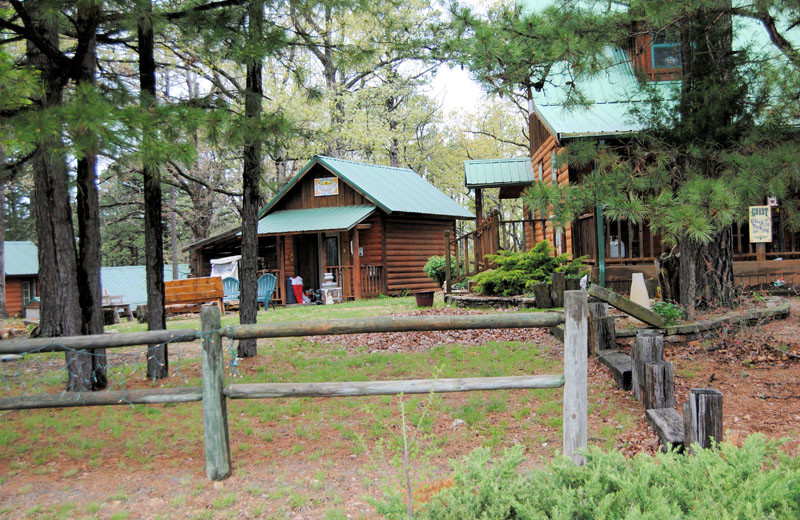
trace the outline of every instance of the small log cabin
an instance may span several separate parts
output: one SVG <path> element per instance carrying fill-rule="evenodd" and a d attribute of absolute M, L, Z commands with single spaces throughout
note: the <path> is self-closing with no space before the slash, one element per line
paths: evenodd
<path fill-rule="evenodd" d="M 474 219 L 473 215 L 411 170 L 356 162 L 316 155 L 259 213 L 259 272 L 272 272 L 278 279 L 275 297 L 279 303 L 285 303 L 286 281 L 289 276 L 302 276 L 304 289 L 320 287 L 325 273 L 332 273 L 346 300 L 409 291 L 439 289 L 425 274 L 422 267 L 431 255 L 445 255 L 445 231 L 455 234 L 456 219 Z M 241 254 L 241 227 L 189 245 L 184 249 L 189 251 L 192 276 L 209 276 L 210 259 Z"/>
<path fill-rule="evenodd" d="M 668 249 L 657 233 L 652 232 L 647 222 L 632 223 L 626 219 L 605 219 L 600 207 L 586 212 L 562 230 L 554 229 L 547 215 L 537 215 L 526 208 L 521 221 L 503 221 L 496 215 L 483 215 L 482 190 L 499 187 L 500 198 L 516 198 L 533 183 L 566 185 L 579 182 L 593 167 L 574 168 L 559 160 L 557 156 L 578 140 L 594 140 L 611 146 L 621 143 L 643 128 L 643 123 L 632 115 L 647 100 L 640 92 L 640 77 L 667 93 L 680 78 L 680 62 L 675 43 L 653 38 L 645 31 L 626 47 L 607 47 L 607 61 L 614 64 L 596 77 L 581 80 L 580 88 L 593 102 L 586 106 L 575 106 L 565 102 L 565 88 L 557 87 L 571 78 L 552 75 L 550 82 L 557 85 L 533 94 L 529 117 L 530 158 L 465 161 L 465 185 L 475 191 L 477 230 L 456 239 L 454 249 L 465 269 L 461 274 L 470 275 L 489 267 L 482 255 L 501 249 L 526 250 L 543 239 L 548 240 L 557 252 L 569 252 L 575 257 L 587 255 L 596 281 L 603 271 L 606 285 L 620 291 L 628 291 L 633 272 L 643 272 L 648 278 L 657 276 L 654 260 Z M 771 284 L 781 279 L 788 283 L 800 283 L 800 233 L 791 232 L 785 220 L 785 210 L 779 206 L 772 208 L 773 240 L 765 246 L 751 244 L 747 222 L 734 226 L 734 277 L 736 285 L 751 286 Z"/>
<path fill-rule="evenodd" d="M 22 316 L 24 307 L 34 298 L 38 296 L 38 250 L 36 245 L 29 241 L 5 241 L 4 246 L 4 271 L 6 286 L 5 294 L 7 311 L 10 316 Z"/>

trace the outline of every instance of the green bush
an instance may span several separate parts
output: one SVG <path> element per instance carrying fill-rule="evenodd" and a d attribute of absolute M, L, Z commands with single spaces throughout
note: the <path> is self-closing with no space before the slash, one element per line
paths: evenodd
<path fill-rule="evenodd" d="M 666 326 L 670 326 L 676 324 L 685 318 L 685 312 L 683 308 L 673 303 L 664 301 L 654 302 L 652 308 L 653 312 L 661 316 L 664 320 Z"/>
<path fill-rule="evenodd" d="M 746 439 L 742 447 L 723 444 L 714 449 L 698 449 L 694 457 L 675 453 L 637 456 L 629 460 L 617 452 L 604 453 L 596 448 L 589 449 L 586 466 L 576 466 L 569 459 L 560 458 L 541 468 L 520 474 L 519 467 L 525 458 L 520 446 L 507 449 L 501 459 L 492 461 L 486 448 L 477 449 L 460 464 L 454 478 L 454 485 L 432 497 L 428 503 L 415 505 L 415 518 L 440 520 L 472 518 L 493 519 L 651 519 L 656 520 L 679 519 L 800 519 L 800 459 L 778 452 L 777 443 L 757 434 Z M 399 494 L 378 505 L 378 512 L 390 518 L 400 519 L 405 516 L 403 497 Z"/>
<path fill-rule="evenodd" d="M 580 277 L 587 272 L 582 262 L 586 257 L 570 260 L 568 254 L 552 256 L 553 249 L 547 241 L 541 241 L 530 250 L 525 252 L 515 252 L 501 251 L 495 255 L 487 255 L 488 260 L 496 265 L 495 269 L 484 271 L 472 277 L 477 290 L 483 294 L 509 296 L 527 293 L 531 292 L 533 284 L 544 282 L 549 282 L 553 272 L 565 272 L 568 278 Z"/>
<path fill-rule="evenodd" d="M 440 287 L 445 282 L 446 274 L 446 262 L 444 256 L 430 256 L 423 268 L 425 274 L 436 282 Z M 456 271 L 456 264 L 455 259 L 451 258 L 451 276 L 453 276 Z"/>

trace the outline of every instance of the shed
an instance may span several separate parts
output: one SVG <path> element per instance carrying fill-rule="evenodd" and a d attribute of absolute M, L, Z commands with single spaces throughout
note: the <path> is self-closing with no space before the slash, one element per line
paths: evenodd
<path fill-rule="evenodd" d="M 112 296 L 122 296 L 122 303 L 129 304 L 133 308 L 147 303 L 147 291 L 145 266 L 123 266 L 101 267 L 101 283 L 103 290 Z M 188 264 L 179 264 L 179 278 L 184 278 L 188 276 L 189 270 Z M 172 265 L 164 265 L 164 281 L 172 281 Z"/>
<path fill-rule="evenodd" d="M 25 305 L 38 296 L 38 247 L 30 241 L 5 241 L 4 246 L 4 268 L 6 280 L 6 303 L 7 311 L 10 316 L 21 316 Z"/>
<path fill-rule="evenodd" d="M 473 219 L 473 215 L 410 169 L 362 163 L 316 155 L 259 213 L 259 271 L 273 273 L 281 280 L 298 275 L 304 279 L 304 288 L 319 288 L 325 273 L 332 273 L 337 284 L 342 287 L 344 296 L 353 299 L 415 290 L 436 289 L 436 284 L 424 274 L 423 267 L 429 256 L 445 254 L 445 231 L 455 232 L 456 219 Z M 241 254 L 241 228 L 237 227 L 214 237 L 189 245 L 192 276 L 207 276 L 210 272 L 210 259 Z M 282 302 L 282 291 L 275 297 Z"/>

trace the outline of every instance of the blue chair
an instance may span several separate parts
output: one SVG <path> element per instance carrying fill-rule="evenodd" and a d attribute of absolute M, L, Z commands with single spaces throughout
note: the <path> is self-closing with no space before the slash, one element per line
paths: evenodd
<path fill-rule="evenodd" d="M 257 304 L 262 302 L 266 311 L 270 303 L 275 307 L 275 303 L 271 301 L 276 285 L 276 278 L 272 273 L 268 273 L 261 276 L 258 280 L 257 284 L 258 288 L 257 293 Z"/>
<path fill-rule="evenodd" d="M 223 285 L 224 297 L 224 301 L 237 301 L 240 297 L 239 280 L 235 278 L 231 277 L 225 277 L 222 281 Z"/>

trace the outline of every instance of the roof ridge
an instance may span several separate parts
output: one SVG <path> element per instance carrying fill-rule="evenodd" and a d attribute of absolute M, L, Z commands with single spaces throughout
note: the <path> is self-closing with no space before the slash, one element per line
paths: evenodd
<path fill-rule="evenodd" d="M 350 163 L 359 165 L 364 166 L 380 168 L 410 172 L 419 175 L 415 171 L 409 168 L 396 167 L 378 164 L 357 161 L 321 155 L 317 155 L 318 158 L 323 159 Z"/>

